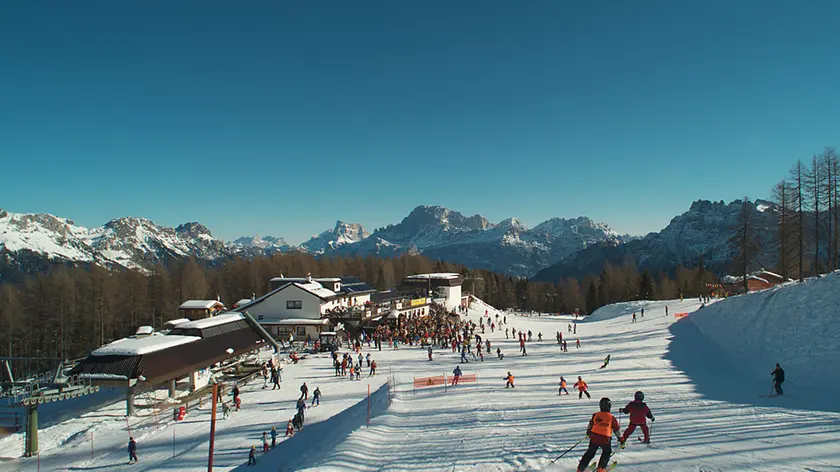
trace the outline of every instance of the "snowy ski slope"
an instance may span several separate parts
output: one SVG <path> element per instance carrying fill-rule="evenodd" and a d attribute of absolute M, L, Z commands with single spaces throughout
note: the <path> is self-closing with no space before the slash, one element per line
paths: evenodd
<path fill-rule="evenodd" d="M 461 367 L 466 374 L 477 373 L 479 382 L 442 390 L 439 386 L 412 392 L 412 378 L 451 373 L 460 356 L 437 348 L 430 363 L 423 348 L 409 347 L 372 353 L 382 375 L 392 369 L 398 383 L 396 396 L 389 409 L 375 408 L 369 429 L 364 424 L 364 398 L 369 382 L 375 392 L 387 375 L 355 382 L 334 377 L 328 356 L 315 356 L 285 368 L 283 391 L 260 391 L 261 382 L 243 388 L 243 410 L 218 425 L 216 470 L 287 471 L 291 470 L 334 471 L 574 470 L 584 449 L 584 443 L 555 464 L 549 462 L 584 436 L 587 422 L 602 395 L 613 399 L 614 410 L 630 401 L 635 390 L 643 390 L 657 420 L 652 427 L 652 446 L 643 445 L 634 439 L 616 457 L 621 471 L 840 471 L 840 388 L 822 379 L 834 379 L 840 348 L 837 330 L 840 272 L 826 277 L 718 302 L 696 311 L 700 304 L 697 300 L 620 303 L 602 308 L 577 326 L 577 336 L 566 331 L 572 317 L 507 315 L 508 325 L 484 336 L 506 353 L 503 361 L 493 355 Z M 68 422 L 45 431 L 41 470 L 108 471 L 127 470 L 125 423 L 119 403 L 99 417 Z M 151 423 L 136 434 L 140 462 L 129 470 L 206 471 L 208 419 L 206 408 L 176 425 L 164 421 L 159 430 Z M 247 448 L 259 443 L 260 433 L 275 425 L 282 434 L 302 381 L 325 392 L 321 406 L 307 410 L 307 425 L 296 438 L 259 457 L 257 467 L 246 467 Z M 771 385 L 769 374 L 777 360 L 787 369 L 786 397 L 766 398 Z M 517 340 L 505 339 L 504 327 L 533 332 L 533 341 L 527 344 L 528 356 L 519 356 Z M 0 471 L 37 471 L 34 459 L 0 462 Z M 579 399 L 571 386 L 579 374 L 589 385 L 592 399 Z M 477 322 L 486 309 L 495 317 L 495 309 L 476 302 L 468 315 Z M 15 437 L 0 441 L 0 456 L 11 457 L 14 447 Z M 571 395 L 557 396 L 559 376 L 567 378 Z M 85 434 L 89 429 L 95 431 L 96 455 L 94 460 Z M 562 331 L 570 352 L 561 353 L 554 332 Z M 509 370 L 516 378 L 516 389 L 505 389 L 503 378 Z M 645 317 L 631 324 L 631 315 L 645 307 Z M 606 354 L 613 356 L 607 369 L 598 370 Z M 677 323 L 672 315 L 682 312 L 694 312 Z M 574 348 L 574 338 L 580 338 L 581 349 Z M 819 363 L 807 362 L 812 352 Z M 172 429 L 176 432 L 174 459 Z M 540 330 L 545 340 L 536 342 Z"/>

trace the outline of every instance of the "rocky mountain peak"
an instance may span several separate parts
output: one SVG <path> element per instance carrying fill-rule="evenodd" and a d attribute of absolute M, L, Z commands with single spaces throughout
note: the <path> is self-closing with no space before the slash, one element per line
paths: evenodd
<path fill-rule="evenodd" d="M 205 226 L 197 222 L 187 222 L 176 227 L 175 232 L 179 234 L 188 236 L 194 238 L 198 238 L 204 236 L 213 238 L 209 229 Z"/>

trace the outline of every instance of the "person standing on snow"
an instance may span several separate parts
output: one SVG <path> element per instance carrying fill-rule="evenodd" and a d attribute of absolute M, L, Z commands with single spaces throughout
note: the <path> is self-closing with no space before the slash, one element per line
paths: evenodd
<path fill-rule="evenodd" d="M 647 417 L 653 422 L 655 419 L 649 408 L 644 402 L 645 395 L 642 391 L 637 391 L 634 396 L 634 400 L 625 407 L 620 410 L 622 413 L 630 415 L 629 419 L 630 423 L 619 441 L 623 446 L 627 439 L 633 432 L 637 426 L 641 428 L 644 436 L 643 443 L 650 444 L 650 435 L 648 426 L 646 424 Z"/>
<path fill-rule="evenodd" d="M 587 436 L 590 440 L 589 447 L 579 462 L 577 472 L 584 472 L 597 453 L 598 449 L 601 449 L 602 453 L 598 463 L 598 467 L 597 472 L 605 472 L 611 455 L 612 455 L 611 441 L 613 433 L 619 439 L 620 428 L 616 419 L 610 412 L 611 404 L 610 399 L 605 397 L 600 400 L 599 405 L 600 412 L 594 414 L 591 419 L 587 428 Z"/>
<path fill-rule="evenodd" d="M 529 342 L 533 341 L 532 340 L 532 331 L 530 330 L 529 329 L 527 333 L 528 341 Z"/>
<path fill-rule="evenodd" d="M 785 381 L 785 371 L 781 368 L 779 363 L 776 363 L 776 368 L 770 373 L 774 376 L 773 385 L 777 396 L 778 395 L 783 395 L 782 383 Z"/>
<path fill-rule="evenodd" d="M 644 307 L 642 307 L 641 310 L 641 315 L 642 319 L 644 317 L 644 313 L 645 313 Z"/>
<path fill-rule="evenodd" d="M 431 346 L 429 346 L 427 350 L 428 357 L 428 361 L 432 361 L 433 359 L 433 350 Z M 368 364 L 369 366 L 369 361 Z"/>
<path fill-rule="evenodd" d="M 370 367 L 371 361 L 371 357 L 370 353 L 367 353 L 366 358 L 365 357 L 366 361 L 367 367 Z"/>
<path fill-rule="evenodd" d="M 509 339 L 509 329 L 507 328 L 506 327 L 505 332 L 506 339 Z"/>
<path fill-rule="evenodd" d="M 567 341 L 565 340 L 563 340 L 563 352 L 568 352 L 567 345 Z"/>
<path fill-rule="evenodd" d="M 301 398 L 304 400 L 308 399 L 308 388 L 305 382 L 301 385 L 300 389 L 301 393 Z"/>
<path fill-rule="evenodd" d="M 371 363 L 369 376 L 375 376 L 376 372 L 377 365 L 375 361 L 372 361 Z"/>
<path fill-rule="evenodd" d="M 558 345 L 562 345 L 562 336 L 560 332 L 558 330 L 556 333 L 556 338 Z"/>
<path fill-rule="evenodd" d="M 276 445 L 277 433 L 276 427 L 272 427 L 270 434 L 271 436 L 271 446 L 272 450 Z"/>
<path fill-rule="evenodd" d="M 569 393 L 566 387 L 567 387 L 567 383 L 563 376 L 561 376 L 559 386 L 558 395 L 561 395 L 563 391 L 567 396 Z"/>
<path fill-rule="evenodd" d="M 459 366 L 455 366 L 457 367 L 453 370 L 453 376 L 454 376 L 452 384 L 453 386 L 458 385 L 461 375 L 462 377 L 462 372 Z"/>
<path fill-rule="evenodd" d="M 608 355 L 604 360 L 604 362 L 602 366 L 598 369 L 603 369 L 607 367 L 610 361 L 610 355 Z"/>
<path fill-rule="evenodd" d="M 515 388 L 514 383 L 514 376 L 509 372 L 508 372 L 506 377 L 503 379 L 506 380 L 506 387 L 504 388 Z"/>
<path fill-rule="evenodd" d="M 570 323 L 568 326 L 568 332 L 571 333 L 572 331 L 572 327 Z"/>
<path fill-rule="evenodd" d="M 132 437 L 130 437 L 128 445 L 129 464 L 138 462 L 137 453 L 136 455 L 137 445 L 135 439 Z"/>
<path fill-rule="evenodd" d="M 538 334 L 538 342 L 541 342 L 542 340 L 542 334 L 540 331 Z"/>
<path fill-rule="evenodd" d="M 316 388 L 313 393 L 313 399 L 311 404 L 310 407 L 317 405 L 319 406 L 320 404 L 320 399 L 322 394 L 319 387 L 316 387 Z"/>
<path fill-rule="evenodd" d="M 580 338 L 576 338 L 576 348 L 580 348 L 581 346 L 579 339 Z"/>
<path fill-rule="evenodd" d="M 257 464 L 256 459 L 256 447 L 252 445 L 249 451 L 248 463 L 247 464 L 248 466 L 255 465 Z"/>
<path fill-rule="evenodd" d="M 572 386 L 579 391 L 579 398 L 580 400 L 585 393 L 588 399 L 592 399 L 588 392 L 588 388 L 587 384 L 586 384 L 579 375 L 577 382 Z"/>
<path fill-rule="evenodd" d="M 635 311 L 632 315 L 632 319 L 631 323 L 635 323 L 637 320 Z"/>

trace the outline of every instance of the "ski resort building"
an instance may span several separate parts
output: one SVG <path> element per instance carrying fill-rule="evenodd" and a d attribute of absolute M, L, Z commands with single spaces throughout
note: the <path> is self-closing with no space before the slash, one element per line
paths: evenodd
<path fill-rule="evenodd" d="M 217 300 L 188 300 L 179 305 L 179 316 L 193 320 L 208 318 L 224 311 L 226 306 Z"/>
<path fill-rule="evenodd" d="M 430 274 L 420 274 L 408 276 L 403 279 L 403 285 L 410 288 L 422 290 L 423 296 L 433 298 L 437 302 L 445 306 L 447 310 L 454 310 L 465 302 L 462 296 L 462 289 L 463 279 L 460 274 L 454 273 L 432 273 Z"/>
<path fill-rule="evenodd" d="M 178 323 L 166 334 L 155 333 L 148 327 L 141 327 L 136 335 L 114 341 L 95 350 L 75 367 L 70 374 L 78 374 L 100 385 L 127 388 L 127 414 L 133 414 L 135 393 L 168 383 L 171 398 L 175 396 L 175 387 L 178 380 L 189 378 L 190 392 L 205 387 L 210 379 L 210 369 L 214 364 L 257 350 L 266 342 L 275 343 L 256 322 L 239 313 L 225 313 L 215 317 Z"/>
<path fill-rule="evenodd" d="M 762 270 L 747 275 L 747 286 L 749 292 L 767 289 L 785 282 L 786 280 L 780 275 L 766 270 Z M 729 294 L 735 294 L 744 293 L 744 280 L 743 276 L 737 276 L 727 275 L 721 279 L 723 290 Z"/>
<path fill-rule="evenodd" d="M 290 335 L 297 339 L 315 339 L 323 331 L 331 331 L 337 320 L 361 320 L 371 316 L 371 296 L 376 289 L 354 277 L 315 278 L 309 277 L 301 278 L 280 276 L 270 280 L 271 290 L 263 296 L 234 308 L 238 312 L 248 312 L 272 335 L 281 339 L 288 339 Z"/>

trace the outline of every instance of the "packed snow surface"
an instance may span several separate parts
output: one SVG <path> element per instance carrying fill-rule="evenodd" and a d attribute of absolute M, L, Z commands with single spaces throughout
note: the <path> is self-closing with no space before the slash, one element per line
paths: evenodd
<path fill-rule="evenodd" d="M 334 376 L 327 353 L 312 355 L 298 363 L 285 365 L 282 390 L 261 389 L 262 380 L 242 388 L 243 409 L 218 422 L 214 470 L 405 471 L 470 471 L 575 470 L 586 440 L 554 464 L 552 460 L 584 438 L 587 423 L 602 397 L 611 397 L 615 415 L 641 389 L 657 420 L 652 426 L 652 445 L 643 445 L 632 436 L 626 448 L 618 453 L 619 471 L 840 471 L 840 410 L 837 387 L 839 274 L 716 302 L 701 308 L 698 300 L 629 302 L 606 306 L 582 322 L 565 315 L 531 316 L 501 312 L 476 301 L 468 316 L 477 322 L 485 312 L 507 318 L 507 323 L 483 335 L 505 354 L 504 361 L 488 354 L 483 361 L 460 364 L 464 374 L 477 374 L 478 382 L 448 388 L 434 387 L 412 390 L 413 378 L 450 374 L 461 357 L 447 349 L 434 349 L 434 360 L 428 361 L 425 349 L 413 347 L 362 349 L 377 361 L 379 375 L 356 381 Z M 42 470 L 125 471 L 127 433 L 121 402 L 97 413 L 42 430 Z M 197 471 L 207 469 L 208 403 L 176 425 L 166 413 L 157 425 L 147 410 L 131 420 L 140 460 L 130 471 Z M 324 393 L 321 405 L 306 410 L 306 426 L 290 442 L 281 439 L 304 381 L 311 392 L 318 386 Z M 274 425 L 282 442 L 271 452 L 257 455 L 258 466 L 246 468 L 247 452 Z M 787 370 L 786 395 L 767 397 L 775 361 Z M 0 461 L 0 471 L 37 471 L 35 458 Z M 20 435 L 0 439 L 0 457 L 16 457 L 21 453 Z M 397 381 L 391 407 L 381 407 L 380 387 L 390 372 Z M 517 341 L 503 332 L 510 329 L 533 332 L 526 356 L 520 355 Z M 580 398 L 571 387 L 579 375 L 588 383 L 592 399 Z M 367 385 L 373 393 L 370 427 L 365 420 Z M 560 376 L 568 380 L 570 395 L 557 395 Z M 559 330 L 568 344 L 568 352 L 563 353 L 554 338 Z M 515 377 L 516 389 L 506 389 L 503 378 L 510 371 Z M 91 459 L 90 433 L 94 435 L 96 454 Z M 836 400 L 830 403 L 819 400 L 820 391 Z M 612 362 L 604 369 L 599 369 L 608 353 Z M 627 426 L 627 415 L 619 416 L 622 429 Z M 689 314 L 675 322 L 675 314 Z"/>

